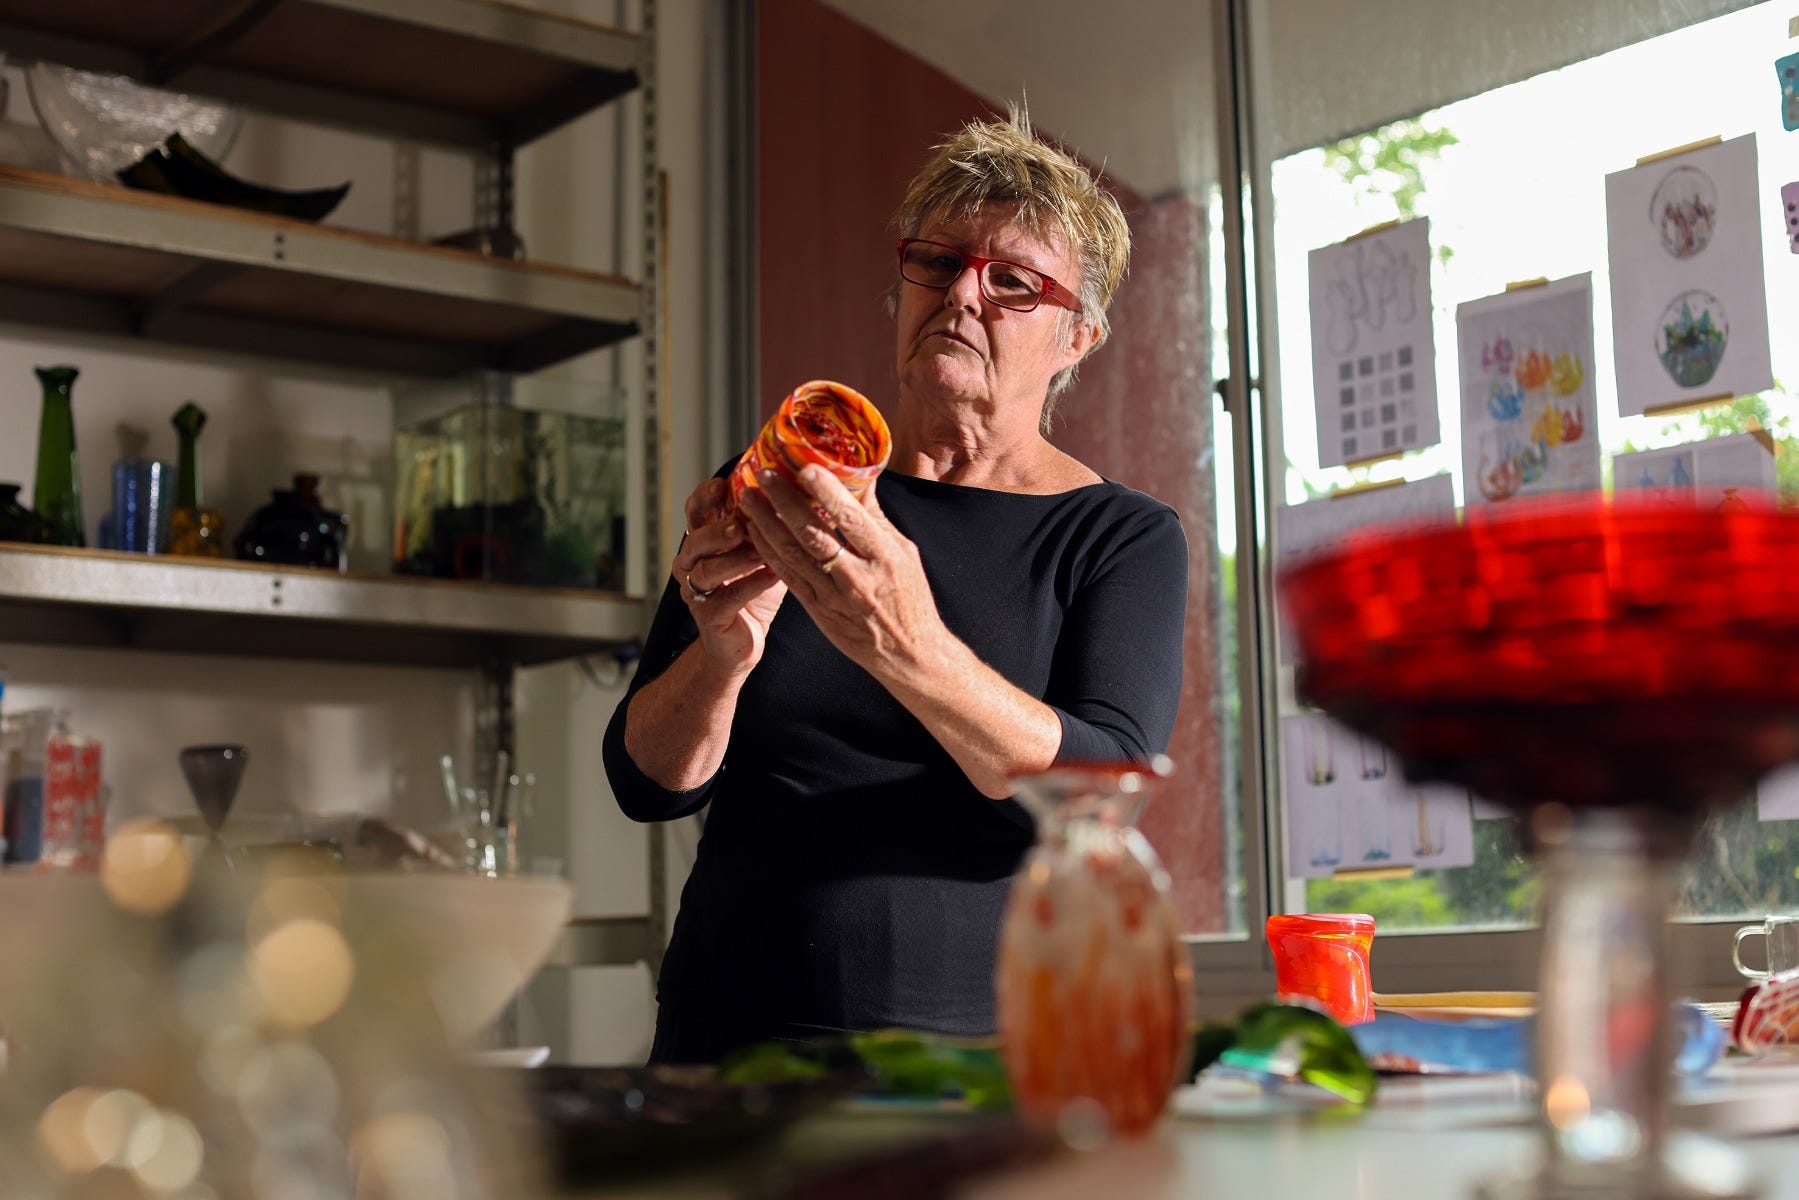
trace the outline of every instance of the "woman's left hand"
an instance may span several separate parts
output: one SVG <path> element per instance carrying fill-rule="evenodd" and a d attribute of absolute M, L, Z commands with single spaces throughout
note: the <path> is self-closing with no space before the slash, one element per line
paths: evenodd
<path fill-rule="evenodd" d="M 889 672 L 915 670 L 939 659 L 933 648 L 949 635 L 938 611 L 916 545 L 887 521 L 872 486 L 859 501 L 824 469 L 810 465 L 799 474 L 799 487 L 772 472 L 762 473 L 759 489 L 746 489 L 740 503 L 749 537 L 764 560 L 836 648 L 879 679 Z"/>

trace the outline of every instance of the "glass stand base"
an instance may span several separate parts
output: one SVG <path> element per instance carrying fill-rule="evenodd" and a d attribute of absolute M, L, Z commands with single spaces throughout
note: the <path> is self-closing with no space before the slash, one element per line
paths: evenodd
<path fill-rule="evenodd" d="M 1527 1176 L 1492 1180 L 1477 1187 L 1476 1200 L 1758 1200 L 1765 1194 L 1741 1151 L 1717 1139 L 1690 1133 L 1672 1134 L 1663 1151 L 1660 1171 L 1651 1172 L 1649 1177 L 1621 1168 L 1607 1170 L 1595 1165 L 1572 1170 L 1540 1171 Z"/>

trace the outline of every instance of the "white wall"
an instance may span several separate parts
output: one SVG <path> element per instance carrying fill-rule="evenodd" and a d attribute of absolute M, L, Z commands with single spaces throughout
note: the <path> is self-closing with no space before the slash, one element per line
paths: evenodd
<path fill-rule="evenodd" d="M 461 673 L 7 645 L 0 625 L 0 661 L 9 668 L 8 709 L 50 704 L 71 709 L 76 728 L 102 738 L 117 813 L 184 810 L 188 801 L 173 756 L 182 744 L 231 740 L 248 744 L 253 754 L 238 812 L 360 810 L 428 825 L 445 815 L 434 764 L 440 752 L 471 753 L 475 680 Z M 144 433 L 151 456 L 174 457 L 169 415 L 192 399 L 211 415 L 202 443 L 208 502 L 224 507 L 231 532 L 293 469 L 319 469 L 339 475 L 337 495 L 369 533 L 363 563 L 381 562 L 388 517 L 376 498 L 388 467 L 392 399 L 386 379 L 0 325 L 0 477 L 31 489 L 39 402 L 32 366 L 66 361 L 82 368 L 74 395 L 90 543 L 106 506 L 122 423 Z M 661 151 L 670 191 L 666 371 L 667 515 L 679 533 L 680 500 L 720 459 L 707 381 L 717 371 L 708 320 L 705 215 L 715 174 L 705 166 L 707 89 L 718 85 L 704 61 L 718 30 L 706 17 L 721 0 L 660 0 Z M 539 827 L 526 840 L 535 853 L 565 860 L 581 915 L 637 914 L 646 910 L 646 830 L 623 819 L 605 790 L 598 736 L 623 690 L 616 665 L 604 658 L 522 671 L 517 690 L 519 760 L 539 776 Z M 519 162 L 518 220 L 532 257 L 640 277 L 638 184 L 617 188 L 620 156 L 636 172 L 640 100 L 634 97 L 584 118 L 525 151 Z M 349 178 L 353 189 L 331 223 L 380 232 L 393 231 L 395 146 L 387 141 L 252 115 L 226 165 L 248 178 L 281 186 L 317 186 Z M 654 1010 L 648 973 L 638 967 L 545 972 L 520 1008 L 520 1030 L 552 1039 L 559 1058 L 581 1062 L 639 1061 L 648 1048 Z M 455 154 L 421 151 L 418 233 L 428 238 L 471 223 L 473 166 Z M 641 348 L 630 345 L 556 369 L 560 377 L 626 384 L 640 404 Z M 542 0 L 542 7 L 636 28 L 636 1 Z M 678 889 L 694 839 L 678 834 L 670 889 Z M 651 563 L 644 586 L 658 593 L 667 565 Z M 9 115 L 31 120 L 21 87 L 16 89 Z"/>

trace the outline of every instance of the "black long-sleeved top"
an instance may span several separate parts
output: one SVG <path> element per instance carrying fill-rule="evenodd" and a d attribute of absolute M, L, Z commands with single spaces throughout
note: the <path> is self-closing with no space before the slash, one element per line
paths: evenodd
<path fill-rule="evenodd" d="M 635 821 L 667 820 L 712 805 L 661 972 L 656 1060 L 705 1062 L 746 1041 L 824 1030 L 900 1026 L 960 1034 L 992 1032 L 998 931 L 1011 875 L 1032 840 L 1032 819 L 1017 803 L 982 796 L 929 731 L 866 672 L 832 647 L 796 600 L 787 598 L 771 626 L 764 657 L 744 682 L 721 769 L 707 783 L 687 793 L 664 790 L 639 770 L 624 748 L 625 712 L 635 692 L 662 672 L 698 635 L 671 579 L 650 630 L 636 677 L 605 732 L 604 761 L 618 804 Z M 1057 761 L 1143 759 L 1166 748 L 1180 698 L 1187 545 L 1173 510 L 1111 481 L 1056 495 L 1027 495 L 946 484 L 888 472 L 877 483 L 881 507 L 895 526 L 917 544 L 936 604 L 948 628 L 1010 682 L 1056 709 L 1064 734 Z"/>

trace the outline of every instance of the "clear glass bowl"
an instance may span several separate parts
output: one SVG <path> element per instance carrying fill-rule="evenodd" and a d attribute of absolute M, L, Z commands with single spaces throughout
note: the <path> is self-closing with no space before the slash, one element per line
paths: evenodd
<path fill-rule="evenodd" d="M 137 162 L 172 133 L 180 132 L 197 150 L 216 162 L 222 160 L 234 144 L 242 123 L 242 110 L 225 104 L 143 86 L 123 76 L 93 73 L 40 61 L 25 71 L 28 93 L 46 134 L 77 172 L 94 179 L 116 181 L 116 172 Z"/>

